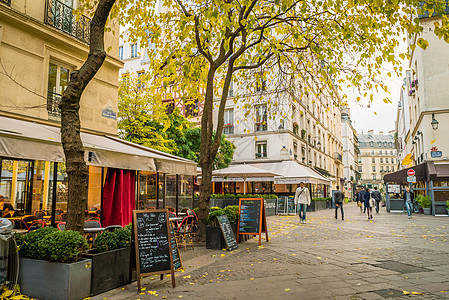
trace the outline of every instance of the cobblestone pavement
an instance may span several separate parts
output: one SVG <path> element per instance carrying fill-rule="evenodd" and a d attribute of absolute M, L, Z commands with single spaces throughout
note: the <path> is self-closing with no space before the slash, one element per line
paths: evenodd
<path fill-rule="evenodd" d="M 336 220 L 331 210 L 308 213 L 308 224 L 299 224 L 297 216 L 274 216 L 268 218 L 270 242 L 263 241 L 260 247 L 254 239 L 239 244 L 239 248 L 232 252 L 212 250 L 197 246 L 194 250 L 180 250 L 185 270 L 176 273 L 176 288 L 171 288 L 171 279 L 159 280 L 159 276 L 148 277 L 143 280 L 145 291 L 138 295 L 135 283 L 97 296 L 91 299 L 242 299 L 385 299 L 449 299 L 449 218 L 418 215 L 409 220 L 405 214 L 386 213 L 384 209 L 370 222 L 354 203 L 345 205 L 346 220 Z"/>

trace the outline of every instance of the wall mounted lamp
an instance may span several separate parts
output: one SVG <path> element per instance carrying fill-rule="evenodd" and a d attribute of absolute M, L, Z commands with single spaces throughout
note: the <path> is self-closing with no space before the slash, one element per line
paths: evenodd
<path fill-rule="evenodd" d="M 432 120 L 431 125 L 434 130 L 437 130 L 438 128 L 439 123 L 435 118 L 435 113 L 432 113 Z"/>

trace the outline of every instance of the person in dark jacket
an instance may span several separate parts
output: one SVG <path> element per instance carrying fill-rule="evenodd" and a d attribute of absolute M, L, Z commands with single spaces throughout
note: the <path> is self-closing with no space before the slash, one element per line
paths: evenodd
<path fill-rule="evenodd" d="M 372 207 L 370 203 L 371 194 L 369 190 L 369 188 L 366 188 L 363 195 L 364 199 L 364 201 L 366 209 L 368 216 L 368 220 L 372 219 L 373 218 L 372 213 Z"/>
<path fill-rule="evenodd" d="M 335 219 L 337 219 L 337 212 L 340 207 L 342 220 L 344 220 L 344 217 L 343 204 L 345 196 L 343 192 L 339 190 L 339 188 L 337 185 L 336 189 L 337 189 L 335 193 L 334 192 L 335 208 Z"/>
<path fill-rule="evenodd" d="M 409 219 L 412 218 L 413 205 L 414 201 L 414 194 L 411 190 L 410 192 L 410 188 L 407 186 L 405 191 L 403 194 L 403 198 L 407 211 L 408 217 Z"/>
<path fill-rule="evenodd" d="M 377 187 L 374 187 L 374 191 L 372 193 L 372 197 L 375 201 L 376 206 L 375 210 L 376 208 L 376 213 L 379 213 L 380 206 L 380 202 L 382 199 L 382 197 L 380 191 L 377 190 Z"/>
<path fill-rule="evenodd" d="M 363 211 L 362 206 L 364 206 L 364 189 L 362 188 L 357 194 L 356 199 L 360 208 L 361 213 L 365 213 L 365 211 Z M 365 209 L 366 211 L 366 208 Z"/>

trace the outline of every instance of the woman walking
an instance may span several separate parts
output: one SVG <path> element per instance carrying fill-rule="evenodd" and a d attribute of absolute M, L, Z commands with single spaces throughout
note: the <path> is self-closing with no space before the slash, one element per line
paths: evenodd
<path fill-rule="evenodd" d="M 372 219 L 373 218 L 372 213 L 372 207 L 371 202 L 373 202 L 369 200 L 371 200 L 371 194 L 368 187 L 367 187 L 364 192 L 363 198 L 364 196 L 364 202 L 368 216 L 368 220 Z"/>

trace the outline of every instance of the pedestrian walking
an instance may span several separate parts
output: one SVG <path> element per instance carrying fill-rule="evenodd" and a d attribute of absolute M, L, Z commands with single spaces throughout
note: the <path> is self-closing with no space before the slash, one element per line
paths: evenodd
<path fill-rule="evenodd" d="M 381 203 L 382 197 L 380 191 L 377 190 L 377 187 L 374 187 L 374 191 L 372 193 L 372 197 L 375 201 L 375 205 L 376 213 L 379 213 L 380 205 L 380 201 Z"/>
<path fill-rule="evenodd" d="M 298 213 L 300 220 L 301 223 L 306 223 L 306 211 L 308 206 L 310 206 L 311 202 L 310 193 L 307 187 L 306 188 L 304 182 L 300 182 L 300 186 L 296 189 L 295 195 L 295 199 L 294 200 L 296 204 Z"/>
<path fill-rule="evenodd" d="M 364 192 L 364 195 L 363 193 L 365 207 L 368 215 L 368 220 L 372 219 L 373 218 L 372 213 L 372 205 L 371 201 L 372 199 L 371 194 L 368 187 L 367 187 Z"/>
<path fill-rule="evenodd" d="M 338 210 L 340 207 L 342 220 L 344 220 L 344 217 L 343 204 L 345 196 L 343 192 L 339 190 L 339 188 L 337 185 L 336 189 L 337 189 L 335 193 L 334 192 L 335 208 L 335 219 L 337 219 L 337 216 Z"/>
<path fill-rule="evenodd" d="M 362 189 L 360 189 L 356 196 L 357 204 L 360 208 L 361 214 L 362 212 L 364 213 L 362 206 L 364 206 L 364 190 Z"/>
<path fill-rule="evenodd" d="M 413 205 L 415 197 L 414 194 L 415 193 L 409 190 L 411 189 L 407 186 L 405 191 L 403 194 L 403 198 L 406 208 L 409 220 L 411 218 L 412 218 Z"/>

